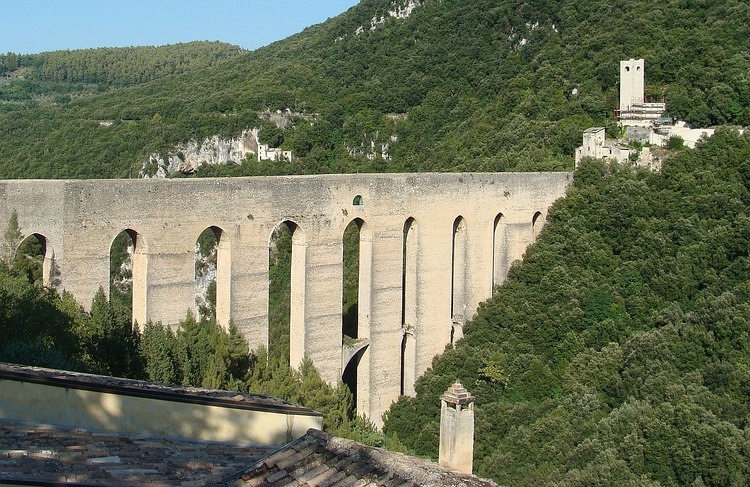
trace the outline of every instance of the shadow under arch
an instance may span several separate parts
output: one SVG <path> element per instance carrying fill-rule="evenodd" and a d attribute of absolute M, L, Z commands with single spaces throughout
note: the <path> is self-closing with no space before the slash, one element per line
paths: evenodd
<path fill-rule="evenodd" d="M 121 300 L 122 305 L 130 308 L 133 323 L 144 325 L 147 321 L 147 272 L 148 254 L 146 241 L 140 233 L 130 227 L 115 235 L 110 244 L 110 284 L 109 295 L 110 301 Z"/>
<path fill-rule="evenodd" d="M 369 349 L 369 340 L 365 339 L 361 339 L 350 345 L 344 345 L 343 349 L 343 359 L 344 365 L 341 380 L 349 389 L 353 398 L 353 403 L 358 410 L 360 409 L 358 403 L 358 388 L 357 386 L 361 379 L 360 364 L 365 356 Z"/>
<path fill-rule="evenodd" d="M 14 268 L 26 274 L 30 282 L 39 284 L 45 287 L 57 287 L 60 283 L 60 277 L 59 270 L 55 263 L 55 254 L 53 246 L 47 236 L 42 233 L 34 232 L 22 240 L 18 245 L 15 251 L 15 261 L 13 264 Z"/>
<path fill-rule="evenodd" d="M 226 231 L 218 226 L 213 225 L 204 229 L 196 239 L 195 271 L 196 303 L 199 317 L 215 318 L 217 324 L 228 330 L 231 317 L 231 265 L 232 259 L 230 238 Z"/>
<path fill-rule="evenodd" d="M 281 360 L 296 368 L 304 358 L 305 333 L 304 322 L 306 303 L 305 285 L 307 241 L 304 233 L 299 224 L 288 218 L 278 223 L 271 232 L 268 241 L 269 256 L 268 267 L 269 286 L 268 291 L 268 314 L 269 358 L 273 360 Z"/>

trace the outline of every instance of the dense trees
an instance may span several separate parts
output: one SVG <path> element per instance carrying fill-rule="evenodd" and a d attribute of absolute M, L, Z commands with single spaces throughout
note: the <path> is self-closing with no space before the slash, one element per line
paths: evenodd
<path fill-rule="evenodd" d="M 513 266 L 508 281 L 481 307 L 475 319 L 465 327 L 465 339 L 436 359 L 431 370 L 417 382 L 417 398 L 403 398 L 387 413 L 386 432 L 398 431 L 401 440 L 419 454 L 436 455 L 438 420 L 437 398 L 458 376 L 477 398 L 476 472 L 509 485 L 743 485 L 750 477 L 747 437 L 749 378 L 746 368 L 750 331 L 750 185 L 750 138 L 724 129 L 697 150 L 682 151 L 666 163 L 662 175 L 590 160 L 580 167 L 568 196 L 550 210 L 550 219 L 537 243 L 528 249 L 523 264 Z"/>
<path fill-rule="evenodd" d="M 5 82 L 0 82 L 0 112 L 22 109 L 41 103 L 65 104 L 70 102 L 74 97 L 99 93 L 114 87 L 126 87 L 169 76 L 207 68 L 222 60 L 238 56 L 243 52 L 237 46 L 216 42 L 192 42 L 156 47 L 103 48 L 68 51 L 54 51 L 37 54 L 19 55 L 14 53 L 0 54 L 0 80 L 5 77 Z"/>
<path fill-rule="evenodd" d="M 149 153 L 164 153 L 179 143 L 217 135 L 230 136 L 250 127 L 263 128 L 263 140 L 295 151 L 295 163 L 251 163 L 218 172 L 225 174 L 331 173 L 380 171 L 541 170 L 569 168 L 583 128 L 607 124 L 617 103 L 618 61 L 639 56 L 647 61 L 647 96 L 667 101 L 670 113 L 697 125 L 750 124 L 750 87 L 747 83 L 750 9 L 746 2 L 670 2 L 657 8 L 643 0 L 615 3 L 597 0 L 583 7 L 575 0 L 526 2 L 515 0 L 427 1 L 407 19 L 389 19 L 390 0 L 364 1 L 340 16 L 273 45 L 236 57 L 225 44 L 200 43 L 168 47 L 45 53 L 28 59 L 6 56 L 6 61 L 41 74 L 0 80 L 0 91 L 25 107 L 39 102 L 40 83 L 64 83 L 72 91 L 52 90 L 62 101 L 0 116 L 0 135 L 14 143 L 0 144 L 0 177 L 136 177 Z M 77 97 L 81 67 L 91 62 L 106 91 L 89 97 Z M 260 120 L 258 114 L 287 108 L 299 115 L 282 131 Z M 387 19 L 381 26 L 355 35 L 357 28 L 377 16 Z M 139 75 L 142 66 L 150 71 L 147 84 L 131 78 Z M 56 81 L 64 71 L 54 67 L 68 62 L 67 81 Z M 33 68 L 40 59 L 51 69 Z M 99 121 L 113 121 L 111 126 L 100 126 Z"/>

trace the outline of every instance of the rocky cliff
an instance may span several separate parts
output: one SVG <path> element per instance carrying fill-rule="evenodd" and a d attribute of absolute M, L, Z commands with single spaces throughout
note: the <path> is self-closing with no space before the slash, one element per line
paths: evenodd
<path fill-rule="evenodd" d="M 162 178 L 174 173 L 190 174 L 196 171 L 200 166 L 208 164 L 223 164 L 234 163 L 239 164 L 250 153 L 258 154 L 258 129 L 249 129 L 242 132 L 239 136 L 226 140 L 215 135 L 200 142 L 192 140 L 176 147 L 166 154 L 153 153 L 141 165 L 140 177 L 145 178 L 155 177 Z"/>

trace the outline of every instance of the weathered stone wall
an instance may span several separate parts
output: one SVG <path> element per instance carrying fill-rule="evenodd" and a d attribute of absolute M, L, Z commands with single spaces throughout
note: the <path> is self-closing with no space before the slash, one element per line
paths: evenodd
<path fill-rule="evenodd" d="M 568 173 L 442 173 L 302 176 L 251 178 L 149 180 L 0 181 L 0 222 L 7 221 L 11 211 L 16 210 L 22 233 L 43 235 L 54 254 L 56 286 L 69 291 L 87 306 L 100 286 L 108 290 L 110 246 L 122 230 L 131 230 L 138 235 L 134 261 L 134 316 L 141 324 L 147 320 L 176 323 L 194 306 L 194 279 L 195 241 L 205 228 L 219 227 L 224 263 L 218 271 L 219 310 L 217 318 L 225 325 L 231 317 L 254 348 L 268 341 L 268 242 L 275 227 L 287 220 L 297 225 L 294 248 L 295 285 L 292 300 L 292 364 L 299 363 L 304 354 L 312 358 L 326 380 L 337 381 L 342 374 L 342 236 L 347 225 L 355 218 L 361 219 L 363 259 L 360 272 L 359 337 L 369 341 L 358 367 L 358 409 L 376 421 L 400 393 L 401 375 L 419 377 L 450 341 L 453 330 L 474 314 L 478 303 L 491 296 L 493 283 L 503 280 L 510 262 L 520 258 L 542 227 L 550 204 L 563 195 L 573 176 Z M 406 303 L 414 359 L 402 363 L 402 266 L 404 251 L 404 224 L 411 217 L 417 226 L 417 237 L 410 252 L 416 270 Z M 463 257 L 454 258 L 454 224 L 462 216 Z M 363 204 L 354 205 L 355 196 L 361 196 Z M 458 301 L 463 310 L 451 309 Z M 462 296 L 451 297 L 455 288 Z M 454 271 L 454 262 L 464 264 Z"/>

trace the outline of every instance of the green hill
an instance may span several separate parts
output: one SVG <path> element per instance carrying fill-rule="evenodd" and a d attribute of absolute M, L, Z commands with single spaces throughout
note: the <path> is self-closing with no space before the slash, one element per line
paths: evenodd
<path fill-rule="evenodd" d="M 750 137 L 724 129 L 697 150 L 684 151 L 666 163 L 662 175 L 590 160 L 579 168 L 570 194 L 554 206 L 539 240 L 527 250 L 523 264 L 513 267 L 509 279 L 466 326 L 464 339 L 435 360 L 431 369 L 416 382 L 417 398 L 401 400 L 388 412 L 385 433 L 398 432 L 399 440 L 419 454 L 436 456 L 439 421 L 439 396 L 458 377 L 476 397 L 475 472 L 506 485 L 608 486 L 616 485 L 747 485 L 750 480 L 750 401 Z"/>
<path fill-rule="evenodd" d="M 273 141 L 295 152 L 295 164 L 245 168 L 248 173 L 449 170 L 526 170 L 571 168 L 573 150 L 580 142 L 581 131 L 588 126 L 608 124 L 617 100 L 618 61 L 634 57 L 646 58 L 648 95 L 668 102 L 671 113 L 697 125 L 750 123 L 750 86 L 746 74 L 750 68 L 750 9 L 746 2 L 664 2 L 594 0 L 585 4 L 572 0 L 482 0 L 471 2 L 426 0 L 405 19 L 390 16 L 394 1 L 367 0 L 337 17 L 265 48 L 224 59 L 212 66 L 57 105 L 40 107 L 0 116 L 0 177 L 125 177 L 139 174 L 140 163 L 149 153 L 166 151 L 180 143 L 217 134 L 227 136 L 253 126 L 263 126 L 259 112 L 289 109 L 299 116 Z M 117 72 L 112 82 L 115 86 L 131 74 Z M 100 127 L 100 120 L 115 121 L 110 127 Z"/>
<path fill-rule="evenodd" d="M 14 53 L 0 54 L 0 113 L 21 110 L 47 104 L 64 104 L 82 96 L 100 93 L 112 89 L 135 85 L 163 77 L 208 68 L 220 60 L 241 54 L 241 49 L 236 46 L 217 42 L 193 42 L 189 43 L 155 47 L 103 48 L 68 51 L 56 51 L 30 55 L 18 55 Z"/>

